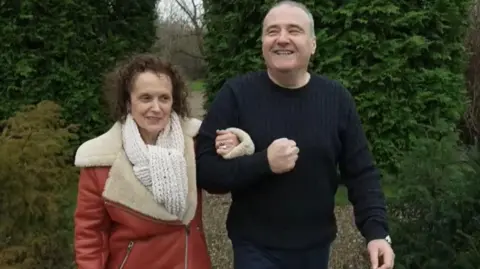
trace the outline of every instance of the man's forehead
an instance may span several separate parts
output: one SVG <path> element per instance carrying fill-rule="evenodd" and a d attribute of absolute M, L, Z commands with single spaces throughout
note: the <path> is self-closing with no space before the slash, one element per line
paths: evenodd
<path fill-rule="evenodd" d="M 301 26 L 304 25 L 308 25 L 309 21 L 308 16 L 302 9 L 294 6 L 286 5 L 281 5 L 270 10 L 265 17 L 263 23 L 263 27 L 268 27 L 272 25 L 297 25 Z"/>

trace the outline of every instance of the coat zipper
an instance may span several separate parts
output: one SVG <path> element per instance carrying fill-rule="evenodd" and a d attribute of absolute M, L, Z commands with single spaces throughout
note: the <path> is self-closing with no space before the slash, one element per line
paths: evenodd
<path fill-rule="evenodd" d="M 132 249 L 134 245 L 134 242 L 132 241 L 130 241 L 127 247 L 127 251 L 125 256 L 119 268 L 119 269 L 123 269 L 126 263 Z"/>
<path fill-rule="evenodd" d="M 189 225 L 185 225 L 185 257 L 185 265 L 184 269 L 188 269 L 188 247 L 189 243 L 190 227 Z"/>

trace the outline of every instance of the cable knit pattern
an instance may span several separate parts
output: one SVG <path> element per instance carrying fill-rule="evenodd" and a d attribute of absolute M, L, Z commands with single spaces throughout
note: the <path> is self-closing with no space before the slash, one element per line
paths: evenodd
<path fill-rule="evenodd" d="M 168 212 L 182 219 L 186 209 L 188 189 L 187 166 L 184 156 L 184 137 L 181 126 L 179 116 L 173 111 L 171 117 L 164 130 L 159 134 L 156 145 L 147 145 L 142 139 L 137 125 L 130 114 L 127 117 L 125 122 L 122 126 L 122 135 L 124 148 L 127 156 L 133 166 L 134 174 L 138 179 L 153 195 L 156 202 L 164 206 Z"/>

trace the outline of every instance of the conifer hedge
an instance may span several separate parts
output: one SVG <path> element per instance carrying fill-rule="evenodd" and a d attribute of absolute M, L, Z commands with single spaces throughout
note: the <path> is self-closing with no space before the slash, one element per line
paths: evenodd
<path fill-rule="evenodd" d="M 413 1 L 383 0 L 315 1 L 300 1 L 307 5 L 313 13 L 317 39 L 317 50 L 311 65 L 311 70 L 341 81 L 353 94 L 375 157 L 380 167 L 387 172 L 395 172 L 398 168 L 397 161 L 399 153 L 409 150 L 416 139 L 424 137 L 425 131 L 442 119 L 448 124 L 430 131 L 431 137 L 435 139 L 443 136 L 457 124 L 464 111 L 466 99 L 464 74 L 466 59 L 464 43 L 470 0 L 451 0 Z M 264 68 L 261 53 L 261 24 L 266 11 L 275 1 L 246 0 L 242 1 L 205 0 L 205 22 L 209 31 L 205 37 L 206 56 L 208 63 L 208 75 L 206 81 L 206 109 L 226 79 L 244 72 Z"/>
<path fill-rule="evenodd" d="M 155 40 L 156 0 L 116 1 L 22 0 L 24 1 L 0 1 L 0 64 L 2 104 L 0 108 L 0 119 L 5 119 L 13 115 L 23 105 L 35 104 L 43 100 L 53 100 L 64 108 L 64 118 L 70 123 L 81 124 L 79 140 L 84 140 L 104 130 L 108 122 L 101 97 L 100 87 L 103 73 L 120 58 L 134 52 L 142 52 L 149 49 Z"/>
<path fill-rule="evenodd" d="M 427 139 L 420 139 L 416 141 L 412 150 L 404 154 L 400 159 L 401 171 L 390 179 L 390 185 L 395 191 L 395 195 L 389 197 L 388 202 L 392 240 L 396 256 L 395 269 L 478 269 L 480 262 L 480 232 L 478 228 L 480 224 L 480 186 L 478 182 L 480 175 L 480 152 L 473 147 L 463 145 L 457 133 L 451 133 L 439 140 Z"/>
<path fill-rule="evenodd" d="M 148 51 L 156 39 L 154 21 L 156 17 L 156 0 L 115 1 L 24 0 L 20 1 L 0 1 L 0 91 L 2 99 L 0 112 L 0 268 L 31 269 L 57 269 L 76 268 L 73 262 L 73 210 L 75 203 L 78 172 L 71 163 L 76 144 L 102 132 L 110 125 L 100 89 L 104 74 L 116 61 L 133 53 Z M 73 123 L 77 128 L 71 129 Z"/>

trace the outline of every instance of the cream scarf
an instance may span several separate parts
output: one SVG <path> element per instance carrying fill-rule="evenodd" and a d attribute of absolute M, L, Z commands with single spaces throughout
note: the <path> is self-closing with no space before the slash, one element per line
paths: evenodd
<path fill-rule="evenodd" d="M 127 156 L 133 166 L 134 173 L 139 181 L 153 194 L 155 201 L 165 207 L 168 212 L 180 219 L 182 219 L 186 209 L 188 189 L 187 166 L 184 156 L 184 138 L 179 117 L 175 112 L 172 112 L 170 120 L 163 131 L 159 134 L 156 145 L 147 145 L 142 139 L 137 125 L 130 114 L 127 117 L 125 122 L 122 126 L 123 145 Z"/>

